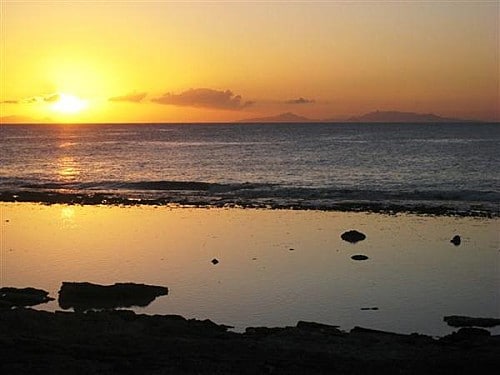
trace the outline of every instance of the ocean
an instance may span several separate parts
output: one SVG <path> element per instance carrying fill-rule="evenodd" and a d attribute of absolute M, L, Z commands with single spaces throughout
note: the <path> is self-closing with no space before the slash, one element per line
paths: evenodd
<path fill-rule="evenodd" d="M 53 125 L 1 125 L 0 130 L 0 193 L 2 200 L 68 201 L 68 195 L 76 203 L 97 197 L 97 202 L 256 207 L 333 210 L 394 211 L 490 216 L 499 216 L 500 189 L 499 124 L 483 123 L 394 124 L 354 123 L 311 123 L 249 124 L 228 123 L 224 124 L 75 124 Z"/>
<path fill-rule="evenodd" d="M 498 237 L 500 125 L 482 123 L 432 124 L 294 124 L 131 124 L 1 125 L 0 130 L 0 225 L 0 285 L 43 288 L 55 299 L 63 281 L 86 281 L 106 285 L 120 281 L 167 286 L 170 292 L 145 307 L 133 307 L 135 312 L 150 314 L 175 314 L 227 324 L 242 332 L 247 326 L 287 326 L 302 320 L 338 325 L 347 330 L 355 325 L 403 333 L 417 332 L 442 336 L 454 330 L 442 321 L 447 314 L 497 318 L 499 309 Z M 364 232 L 367 239 L 353 245 L 341 239 L 341 233 L 354 229 Z M 63 308 L 54 300 L 37 308 L 53 311 Z M 449 242 L 456 234 L 462 238 L 459 247 Z M 366 261 L 354 260 L 353 255 L 366 255 Z M 371 212 L 399 213 L 395 215 L 378 215 Z"/>

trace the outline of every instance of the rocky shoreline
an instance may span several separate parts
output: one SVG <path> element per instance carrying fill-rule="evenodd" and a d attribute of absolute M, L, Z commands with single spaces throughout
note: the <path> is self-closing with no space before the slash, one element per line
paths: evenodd
<path fill-rule="evenodd" d="M 0 352 L 2 356 L 0 372 L 6 374 L 237 374 L 465 374 L 473 373 L 484 374 L 497 372 L 500 361 L 500 336 L 490 334 L 487 330 L 476 328 L 462 328 L 450 335 L 438 339 L 418 334 L 405 335 L 356 327 L 349 332 L 345 332 L 334 326 L 308 322 L 298 322 L 296 326 L 279 328 L 250 327 L 243 333 L 230 332 L 227 326 L 215 324 L 209 320 L 186 319 L 177 315 L 144 315 L 128 310 L 89 311 L 85 313 L 39 311 L 28 308 L 0 309 Z"/>
<path fill-rule="evenodd" d="M 446 204 L 430 204 L 423 201 L 394 203 L 373 201 L 355 201 L 343 200 L 327 203 L 320 203 L 316 200 L 309 201 L 301 199 L 291 200 L 287 203 L 271 198 L 250 199 L 229 197 L 214 197 L 209 199 L 205 196 L 195 197 L 178 196 L 173 194 L 160 197 L 142 198 L 135 198 L 100 192 L 85 193 L 81 192 L 40 191 L 25 190 L 21 191 L 0 191 L 0 202 L 13 203 L 26 203 L 84 205 L 147 206 L 193 207 L 214 208 L 241 208 L 264 209 L 307 210 L 346 212 L 364 212 L 394 215 L 402 213 L 407 214 L 460 217 L 497 218 L 500 214 L 497 209 L 487 209 L 479 205 L 461 208 Z"/>

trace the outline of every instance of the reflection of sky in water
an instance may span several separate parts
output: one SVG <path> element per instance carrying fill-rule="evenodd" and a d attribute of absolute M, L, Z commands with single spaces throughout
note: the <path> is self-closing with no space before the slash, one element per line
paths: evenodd
<path fill-rule="evenodd" d="M 499 220 L 442 217 L 386 216 L 371 214 L 301 211 L 216 209 L 171 209 L 163 207 L 118 207 L 11 204 L 0 204 L 8 223 L 4 223 L 4 248 L 14 250 L 4 254 L 3 284 L 13 286 L 32 286 L 49 290 L 55 297 L 63 281 L 86 281 L 103 284 L 129 281 L 170 287 L 170 295 L 157 298 L 150 306 L 136 311 L 153 314 L 181 314 L 188 318 L 209 318 L 217 322 L 236 326 L 238 331 L 247 326 L 275 326 L 294 325 L 299 319 L 338 325 L 347 330 L 355 325 L 409 333 L 414 332 L 442 335 L 453 331 L 442 320 L 444 315 L 460 315 L 494 317 L 499 313 L 498 234 Z M 357 229 L 367 235 L 367 239 L 354 245 L 341 240 L 339 234 L 348 229 Z M 462 236 L 462 244 L 457 247 L 448 242 L 456 233 Z M 352 261 L 353 254 L 364 254 L 370 258 L 365 261 Z M 58 309 L 56 301 L 41 308 Z M 210 262 L 214 257 L 221 261 L 216 266 Z M 361 309 L 366 307 L 379 307 L 377 311 Z"/>

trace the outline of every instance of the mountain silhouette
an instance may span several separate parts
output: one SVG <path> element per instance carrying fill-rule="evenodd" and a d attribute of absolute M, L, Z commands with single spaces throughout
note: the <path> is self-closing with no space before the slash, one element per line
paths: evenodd
<path fill-rule="evenodd" d="M 376 111 L 368 113 L 359 116 L 355 116 L 346 120 L 349 122 L 448 122 L 467 121 L 462 119 L 450 118 L 446 118 L 435 114 L 429 113 L 426 114 L 410 112 L 390 111 Z"/>
<path fill-rule="evenodd" d="M 239 120 L 239 122 L 249 122 L 253 123 L 270 122 L 282 122 L 286 123 L 295 122 L 315 122 L 318 120 L 311 119 L 306 117 L 300 116 L 290 112 L 285 112 L 287 113 L 282 113 L 275 116 L 264 117 Z"/>

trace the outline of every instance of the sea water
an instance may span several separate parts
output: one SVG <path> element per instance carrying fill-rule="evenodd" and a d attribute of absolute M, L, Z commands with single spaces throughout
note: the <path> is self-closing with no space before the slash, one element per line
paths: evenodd
<path fill-rule="evenodd" d="M 446 205 L 450 210 L 466 214 L 479 211 L 497 217 L 499 211 L 500 187 L 500 125 L 495 123 L 383 124 L 323 123 L 265 124 L 228 124 L 71 124 L 49 125 L 1 125 L 0 130 L 0 192 L 37 192 L 42 201 L 45 193 L 56 192 L 85 194 L 104 193 L 125 199 L 159 199 L 166 203 L 209 205 L 230 205 L 330 209 L 340 206 L 365 208 L 397 206 L 410 212 L 418 207 L 420 211 Z"/>

